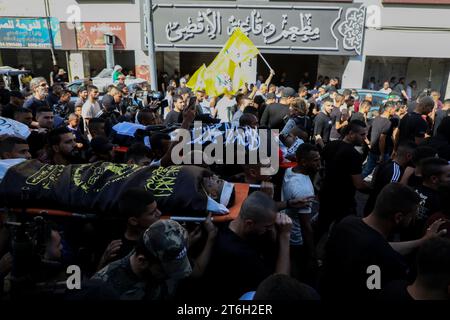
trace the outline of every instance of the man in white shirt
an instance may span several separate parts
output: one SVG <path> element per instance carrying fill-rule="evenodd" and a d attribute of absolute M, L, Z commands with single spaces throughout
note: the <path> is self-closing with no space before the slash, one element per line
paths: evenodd
<path fill-rule="evenodd" d="M 392 88 L 391 90 L 390 85 L 388 81 L 385 81 L 383 85 L 383 88 L 378 91 L 386 94 L 390 94 L 392 92 Z"/>
<path fill-rule="evenodd" d="M 253 106 L 253 100 L 244 96 L 240 99 L 239 100 L 238 105 L 238 109 L 234 114 L 232 118 L 232 122 L 237 126 L 239 126 L 239 121 L 240 117 L 244 114 L 244 111 L 247 106 Z"/>
<path fill-rule="evenodd" d="M 317 262 L 311 224 L 311 219 L 315 213 L 312 203 L 315 196 L 314 187 L 312 182 L 310 176 L 318 172 L 321 164 L 320 155 L 316 147 L 308 143 L 304 143 L 298 147 L 296 152 L 297 166 L 286 169 L 282 187 L 282 200 L 288 200 L 296 198 L 306 198 L 311 200 L 310 205 L 303 208 L 287 208 L 286 213 L 293 221 L 290 241 L 293 267 L 291 268 L 294 277 L 313 271 L 310 268 L 317 266 Z"/>
<path fill-rule="evenodd" d="M 233 113 L 233 109 L 235 105 L 236 107 L 236 100 L 233 95 L 226 94 L 217 102 L 215 110 L 216 112 L 216 118 L 220 119 L 222 123 L 223 122 L 230 122 L 232 121 Z"/>
<path fill-rule="evenodd" d="M 82 115 L 83 119 L 85 122 L 85 127 L 84 125 L 85 130 L 87 130 L 89 122 L 91 119 L 97 117 L 97 115 L 101 112 L 101 108 L 98 102 L 98 98 L 99 94 L 98 88 L 95 86 L 88 86 L 88 97 L 87 101 L 83 104 L 82 111 Z M 88 134 L 88 138 L 90 136 L 89 132 Z"/>

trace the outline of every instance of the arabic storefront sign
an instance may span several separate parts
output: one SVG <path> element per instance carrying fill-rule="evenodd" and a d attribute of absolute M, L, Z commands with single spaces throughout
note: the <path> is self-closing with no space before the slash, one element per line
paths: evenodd
<path fill-rule="evenodd" d="M 46 18 L 32 18 L 28 19 L 18 18 L 0 18 L 0 47 L 9 48 L 51 48 L 51 39 Z M 59 20 L 55 18 L 50 18 L 51 32 L 55 49 L 61 47 L 61 37 Z"/>
<path fill-rule="evenodd" d="M 191 3 L 155 4 L 153 13 L 155 36 L 155 43 L 157 50 L 192 50 L 221 48 L 236 27 L 240 27 L 262 52 L 282 52 L 323 53 L 349 55 L 360 55 L 362 50 L 365 19 L 365 8 L 359 4 L 317 4 L 311 3 L 299 4 L 255 5 L 250 1 L 249 4 L 219 4 L 213 3 L 200 5 Z"/>
<path fill-rule="evenodd" d="M 99 23 L 81 23 L 81 28 L 77 32 L 77 40 L 78 48 L 83 49 L 105 49 L 104 33 L 111 33 L 116 36 L 114 48 L 117 49 L 126 49 L 126 30 L 125 23 Z"/>

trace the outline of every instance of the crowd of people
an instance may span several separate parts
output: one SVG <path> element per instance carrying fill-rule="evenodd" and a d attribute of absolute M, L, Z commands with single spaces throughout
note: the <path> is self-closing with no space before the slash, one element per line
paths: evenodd
<path fill-rule="evenodd" d="M 262 163 L 209 165 L 205 163 L 199 164 L 212 174 L 203 184 L 212 197 L 220 198 L 225 188 L 224 182 L 258 185 L 243 201 L 236 219 L 227 223 L 214 223 L 214 216 L 206 212 L 203 223 L 181 222 L 162 218 L 167 208 L 157 206 L 157 196 L 148 190 L 130 188 L 117 195 L 119 216 L 113 221 L 94 220 L 88 222 L 59 218 L 49 222 L 39 250 L 40 264 L 32 275 L 33 287 L 14 276 L 18 265 L 28 262 L 15 253 L 15 239 L 6 211 L 0 214 L 0 298 L 9 299 L 37 296 L 41 298 L 206 301 L 266 300 L 339 300 L 380 299 L 418 300 L 450 298 L 450 240 L 447 234 L 450 216 L 450 100 L 441 101 L 438 91 L 417 94 L 416 99 L 398 84 L 392 89 L 400 94 L 391 96 L 389 81 L 379 90 L 389 95 L 382 105 L 375 105 L 370 94 L 361 99 L 356 89 L 340 89 L 340 78 L 319 77 L 314 84 L 306 73 L 298 90 L 287 86 L 282 76 L 278 85 L 273 83 L 274 70 L 266 80 L 260 77 L 254 85 L 244 86 L 235 94 L 230 93 L 210 98 L 202 88 L 194 91 L 187 87 L 188 76 L 170 78 L 164 74 L 164 99 L 155 98 L 149 86 L 143 86 L 140 100 L 118 75 L 105 94 L 88 81 L 79 88 L 76 101 L 58 80 L 50 87 L 45 77 L 34 77 L 29 82 L 29 97 L 18 91 L 0 90 L 0 115 L 29 127 L 28 139 L 2 135 L 0 142 L 0 163 L 17 159 L 36 160 L 49 165 L 66 165 L 109 162 L 157 168 L 172 166 L 171 153 L 176 143 L 169 134 L 172 129 L 192 127 L 194 120 L 206 124 L 229 123 L 236 127 L 273 130 L 279 145 L 280 168 L 274 176 L 261 175 Z M 148 128 L 149 143 L 137 139 L 121 141 L 113 128 L 122 122 Z M 83 277 L 80 290 L 66 290 L 67 265 L 80 265 Z M 374 265 L 381 274 L 369 285 Z"/>

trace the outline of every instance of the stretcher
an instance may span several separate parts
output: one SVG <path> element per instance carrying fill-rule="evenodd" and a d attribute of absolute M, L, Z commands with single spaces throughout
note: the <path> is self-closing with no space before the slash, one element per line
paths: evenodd
<path fill-rule="evenodd" d="M 229 213 L 225 215 L 213 215 L 212 220 L 217 223 L 226 222 L 232 221 L 238 217 L 242 204 L 247 197 L 249 193 L 250 188 L 250 184 L 242 183 L 235 183 L 235 200 L 233 206 L 229 208 Z M 197 217 L 175 216 L 162 216 L 162 219 L 169 219 L 177 221 L 196 222 L 201 222 L 205 221 L 206 217 Z"/>
<path fill-rule="evenodd" d="M 17 214 L 24 213 L 31 216 L 41 216 L 64 217 L 70 218 L 93 219 L 97 218 L 97 214 L 76 212 L 42 208 L 28 208 L 24 209 L 18 208 L 12 208 L 7 211 Z M 248 195 L 251 185 L 244 183 L 235 183 L 235 200 L 233 206 L 229 208 L 229 213 L 225 215 L 214 215 L 211 219 L 216 223 L 220 223 L 232 221 L 238 217 L 242 204 Z M 181 222 L 201 222 L 205 221 L 206 217 L 173 216 L 162 216 L 161 219 L 169 219 Z"/>

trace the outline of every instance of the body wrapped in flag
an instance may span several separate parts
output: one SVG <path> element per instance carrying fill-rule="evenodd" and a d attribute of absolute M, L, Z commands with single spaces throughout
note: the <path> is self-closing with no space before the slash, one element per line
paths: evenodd
<path fill-rule="evenodd" d="M 72 210 L 103 215 L 114 215 L 117 210 L 117 202 L 121 194 L 130 187 L 139 188 L 152 191 L 159 207 L 163 209 L 163 213 L 168 215 L 205 216 L 206 212 L 208 197 L 202 186 L 202 179 L 209 174 L 208 170 L 193 166 L 175 166 L 154 168 L 104 162 L 99 162 L 91 164 L 69 165 L 53 165 L 43 164 L 36 160 L 30 160 L 21 163 L 9 169 L 0 184 L 0 205 L 8 207 L 21 207 L 25 205 L 29 207 L 55 209 Z M 28 203 L 24 205 L 21 201 L 22 188 L 28 188 Z"/>

